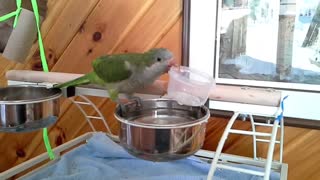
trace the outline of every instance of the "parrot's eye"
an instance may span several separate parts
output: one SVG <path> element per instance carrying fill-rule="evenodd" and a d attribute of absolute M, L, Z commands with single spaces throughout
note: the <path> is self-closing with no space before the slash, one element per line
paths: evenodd
<path fill-rule="evenodd" d="M 159 63 L 162 59 L 158 57 L 157 60 Z"/>

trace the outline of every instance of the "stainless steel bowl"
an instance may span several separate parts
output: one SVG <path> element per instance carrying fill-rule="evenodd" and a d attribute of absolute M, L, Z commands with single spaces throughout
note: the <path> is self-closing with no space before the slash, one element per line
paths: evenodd
<path fill-rule="evenodd" d="M 7 132 L 21 132 L 32 131 L 41 128 L 47 127 L 55 122 L 59 113 L 59 99 L 62 94 L 61 89 L 48 89 L 44 87 L 29 86 L 9 86 L 4 88 L 0 88 L 0 131 Z"/>
<path fill-rule="evenodd" d="M 115 112 L 115 116 L 120 123 L 120 131 L 119 138 L 121 146 L 131 154 L 139 158 L 154 161 L 167 161 L 180 159 L 192 155 L 202 147 L 205 136 L 206 123 L 209 118 L 210 114 L 209 110 L 205 106 L 195 107 L 180 105 L 175 100 L 159 99 L 154 100 L 144 100 L 138 105 L 134 103 L 127 104 L 122 107 L 118 106 Z"/>

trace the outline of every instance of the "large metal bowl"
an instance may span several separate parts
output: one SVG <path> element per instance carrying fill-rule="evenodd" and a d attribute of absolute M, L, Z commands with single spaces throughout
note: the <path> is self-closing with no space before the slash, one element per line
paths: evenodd
<path fill-rule="evenodd" d="M 204 106 L 198 107 L 179 105 L 175 100 L 159 99 L 153 100 L 144 100 L 139 105 L 136 103 L 131 103 L 127 104 L 122 107 L 118 106 L 115 112 L 115 116 L 120 123 L 120 131 L 119 138 L 121 146 L 129 153 L 139 158 L 154 161 L 167 161 L 180 159 L 192 155 L 202 147 L 205 136 L 206 123 L 210 115 L 209 109 Z"/>
<path fill-rule="evenodd" d="M 0 88 L 0 131 L 7 132 L 24 132 L 31 131 L 46 127 L 54 123 L 59 115 L 59 99 L 62 95 L 61 89 L 48 89 L 44 87 L 40 87 L 25 85 L 19 86 L 11 86 Z"/>

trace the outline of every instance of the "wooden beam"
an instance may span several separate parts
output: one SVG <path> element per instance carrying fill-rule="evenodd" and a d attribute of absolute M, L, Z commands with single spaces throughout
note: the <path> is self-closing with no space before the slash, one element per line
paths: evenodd
<path fill-rule="evenodd" d="M 231 86 L 217 85 L 215 89 L 210 92 L 209 97 L 210 99 L 214 100 L 230 102 L 234 102 L 252 104 L 271 106 L 278 106 L 281 99 L 281 95 L 280 91 L 271 90 L 269 89 L 254 88 Z M 32 82 L 44 82 L 59 83 L 68 81 L 81 76 L 81 74 L 62 73 L 52 72 L 54 73 L 49 73 L 33 71 L 10 71 L 6 73 L 9 80 L 23 81 Z M 154 93 L 164 95 L 166 92 L 168 84 L 168 81 L 164 81 L 158 80 L 152 85 L 137 92 L 142 93 L 150 94 Z"/>

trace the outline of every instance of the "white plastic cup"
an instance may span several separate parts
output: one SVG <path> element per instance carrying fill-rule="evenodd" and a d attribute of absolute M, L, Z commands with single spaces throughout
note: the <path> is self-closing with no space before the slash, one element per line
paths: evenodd
<path fill-rule="evenodd" d="M 174 99 L 179 103 L 184 105 L 195 106 L 201 106 L 205 104 L 208 98 L 210 92 L 215 86 L 215 82 L 212 76 L 194 69 L 183 66 L 178 67 L 172 67 L 169 72 L 169 81 L 167 93 L 168 97 Z"/>

